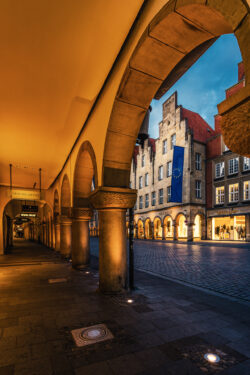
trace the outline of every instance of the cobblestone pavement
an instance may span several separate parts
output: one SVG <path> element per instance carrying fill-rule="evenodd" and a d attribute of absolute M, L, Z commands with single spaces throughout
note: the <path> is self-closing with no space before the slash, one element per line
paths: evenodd
<path fill-rule="evenodd" d="M 97 293 L 98 275 L 98 258 L 92 256 L 90 267 L 82 271 L 73 270 L 70 263 L 62 259 L 58 253 L 43 246 L 26 242 L 19 242 L 19 249 L 14 248 L 10 255 L 0 256 L 0 375 L 7 375 L 179 375 L 250 375 L 250 308 L 241 304 L 192 288 L 138 271 L 135 274 L 138 289 L 131 294 L 127 293 L 119 296 L 108 296 Z M 112 339 L 83 347 L 77 347 L 70 331 L 102 323 L 106 325 L 114 336 Z M 205 361 L 204 354 L 211 351 L 219 355 L 222 360 L 217 364 L 211 364 Z M 61 278 L 60 282 L 51 283 L 47 280 Z M 128 298 L 134 299 L 132 304 L 127 303 Z"/>
<path fill-rule="evenodd" d="M 147 271 L 177 280 L 200 287 L 238 299 L 250 302 L 250 244 L 207 244 L 174 243 L 155 241 L 150 241 L 136 240 L 134 243 L 134 262 L 136 268 Z M 93 254 L 98 255 L 98 239 L 94 238 L 91 241 L 91 250 Z"/>

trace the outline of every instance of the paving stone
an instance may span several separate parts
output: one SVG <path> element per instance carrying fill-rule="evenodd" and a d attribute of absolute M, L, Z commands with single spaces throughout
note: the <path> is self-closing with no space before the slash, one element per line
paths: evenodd
<path fill-rule="evenodd" d="M 108 364 L 107 362 L 100 362 L 94 364 L 82 367 L 79 368 L 75 370 L 75 375 L 110 375 L 114 374 L 113 370 L 111 368 Z"/>
<path fill-rule="evenodd" d="M 244 373 L 249 366 L 247 349 L 249 344 L 247 340 L 250 326 L 250 311 L 249 307 L 183 285 L 141 272 L 135 271 L 135 279 L 138 289 L 132 293 L 132 298 L 141 298 L 137 305 L 130 306 L 121 303 L 121 297 L 114 299 L 96 292 L 96 278 L 91 274 L 87 276 L 72 269 L 69 264 L 58 258 L 57 254 L 45 247 L 28 244 L 19 254 L 19 260 L 24 257 L 27 263 L 32 263 L 32 258 L 37 257 L 40 263 L 27 266 L 13 268 L 3 267 L 5 276 L 10 282 L 1 285 L 0 306 L 2 326 L 0 330 L 0 371 L 13 371 L 15 365 L 15 374 L 43 375 L 92 374 L 116 374 L 122 371 L 132 374 L 154 374 L 191 375 L 200 374 L 200 370 L 191 356 L 183 358 L 183 348 L 209 347 L 227 351 L 239 362 L 230 364 L 228 370 L 236 368 Z M 89 346 L 88 349 L 76 348 L 69 330 L 100 323 L 105 323 L 114 335 L 114 340 Z M 48 278 L 67 277 L 68 283 L 48 285 Z M 171 252 L 171 256 L 177 262 L 182 261 L 178 253 Z M 98 259 L 91 257 L 91 264 L 97 269 Z M 13 252 L 11 261 L 15 262 L 18 256 Z M 183 266 L 188 274 L 188 264 Z M 209 279 L 210 275 L 205 272 L 204 277 Z"/>

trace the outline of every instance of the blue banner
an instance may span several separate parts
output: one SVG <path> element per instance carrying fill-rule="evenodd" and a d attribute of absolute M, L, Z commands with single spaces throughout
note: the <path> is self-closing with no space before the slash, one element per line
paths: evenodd
<path fill-rule="evenodd" d="M 172 171 L 171 193 L 171 197 L 170 202 L 182 203 L 182 193 L 183 173 L 184 152 L 184 147 L 174 146 L 173 158 Z"/>

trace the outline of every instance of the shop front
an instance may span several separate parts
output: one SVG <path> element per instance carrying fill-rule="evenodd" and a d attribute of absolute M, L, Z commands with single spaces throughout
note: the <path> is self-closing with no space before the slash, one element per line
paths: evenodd
<path fill-rule="evenodd" d="M 212 218 L 212 240 L 230 240 L 245 241 L 246 239 L 246 220 L 245 215 L 237 215 L 233 216 L 213 217 Z"/>

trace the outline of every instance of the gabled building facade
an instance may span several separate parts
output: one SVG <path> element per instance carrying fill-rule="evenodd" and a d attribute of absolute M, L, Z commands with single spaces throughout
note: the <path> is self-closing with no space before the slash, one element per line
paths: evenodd
<path fill-rule="evenodd" d="M 143 146 L 136 146 L 132 164 L 130 179 L 130 187 L 139 190 L 135 210 L 136 238 L 145 238 L 183 240 L 204 239 L 206 235 L 206 188 L 205 184 L 206 162 L 206 143 L 208 139 L 215 135 L 214 131 L 204 120 L 200 115 L 184 108 L 177 103 L 177 91 L 162 104 L 162 120 L 159 124 L 159 138 L 146 140 Z M 173 154 L 174 145 L 184 147 L 183 187 L 182 192 L 182 203 L 170 203 Z"/>
<path fill-rule="evenodd" d="M 221 134 L 220 123 L 221 119 L 219 115 L 215 115 L 215 130 L 217 134 L 207 142 L 207 173 L 206 177 L 207 203 L 207 238 L 213 240 L 243 240 L 250 241 L 250 158 L 244 157 L 232 152 L 226 147 Z M 238 83 L 226 90 L 226 98 L 228 98 L 240 89 L 245 86 L 245 79 L 243 63 L 238 64 Z"/>

